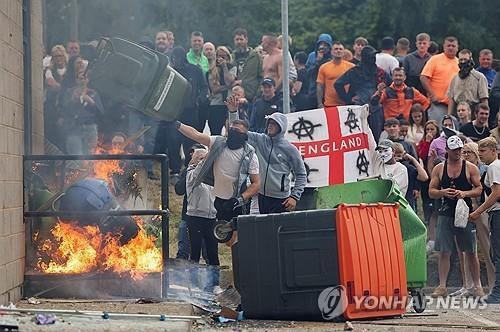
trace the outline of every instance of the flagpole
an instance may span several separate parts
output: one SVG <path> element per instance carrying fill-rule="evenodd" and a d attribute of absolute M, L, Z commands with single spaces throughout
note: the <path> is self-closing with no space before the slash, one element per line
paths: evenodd
<path fill-rule="evenodd" d="M 281 12 L 282 34 L 282 65 L 283 71 L 282 75 L 283 79 L 282 81 L 283 101 L 283 112 L 286 114 L 290 112 L 290 102 L 289 69 L 290 67 L 289 60 L 288 27 L 288 0 L 281 0 Z"/>

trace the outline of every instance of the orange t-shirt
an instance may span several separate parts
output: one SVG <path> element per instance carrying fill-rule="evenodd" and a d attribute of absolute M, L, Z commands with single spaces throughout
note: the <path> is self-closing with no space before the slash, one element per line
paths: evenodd
<path fill-rule="evenodd" d="M 334 87 L 335 81 L 351 68 L 355 66 L 353 63 L 343 60 L 342 60 L 340 64 L 335 64 L 332 60 L 322 65 L 321 66 L 318 72 L 317 83 L 324 85 L 324 106 L 337 106 L 345 104 L 341 98 L 338 95 Z"/>
<path fill-rule="evenodd" d="M 459 71 L 458 62 L 457 58 L 450 59 L 443 53 L 435 55 L 430 58 L 422 70 L 421 75 L 429 77 L 430 81 L 430 85 L 439 102 L 448 104 L 447 90 L 453 78 Z"/>

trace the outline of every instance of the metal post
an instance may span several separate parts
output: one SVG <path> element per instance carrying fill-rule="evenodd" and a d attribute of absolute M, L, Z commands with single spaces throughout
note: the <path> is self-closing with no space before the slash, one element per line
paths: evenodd
<path fill-rule="evenodd" d="M 168 214 L 162 214 L 161 218 L 162 240 L 162 260 L 163 264 L 162 287 L 162 297 L 166 299 L 169 286 L 168 259 L 169 261 L 169 218 Z M 168 210 L 169 202 L 168 203 L 169 198 L 168 196 L 169 192 L 168 173 L 168 157 L 161 158 L 161 210 Z"/>
<path fill-rule="evenodd" d="M 290 113 L 290 100 L 289 71 L 290 65 L 289 60 L 288 27 L 288 0 L 282 0 L 281 3 L 282 25 L 282 55 L 283 71 L 282 75 L 283 79 L 282 81 L 283 99 L 283 110 L 285 114 Z"/>

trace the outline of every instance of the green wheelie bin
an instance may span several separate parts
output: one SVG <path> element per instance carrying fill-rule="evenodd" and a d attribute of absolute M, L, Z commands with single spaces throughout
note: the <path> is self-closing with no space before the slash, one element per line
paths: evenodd
<path fill-rule="evenodd" d="M 343 184 L 326 187 L 318 188 L 316 194 L 316 208 L 322 209 L 335 207 L 341 203 L 353 204 L 360 203 L 399 203 L 399 214 L 404 244 L 404 248 L 407 276 L 407 284 L 412 294 L 416 297 L 415 301 L 420 301 L 421 294 L 420 289 L 424 287 L 427 279 L 426 256 L 426 244 L 427 232 L 426 227 L 391 180 L 373 179 L 356 182 Z"/>

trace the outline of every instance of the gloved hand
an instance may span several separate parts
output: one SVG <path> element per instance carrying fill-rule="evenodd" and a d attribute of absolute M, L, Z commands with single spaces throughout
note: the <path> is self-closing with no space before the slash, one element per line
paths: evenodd
<path fill-rule="evenodd" d="M 232 198 L 223 204 L 223 207 L 225 211 L 233 211 L 238 207 L 243 205 L 244 203 L 244 201 L 242 197 L 237 197 L 233 198 Z"/>

